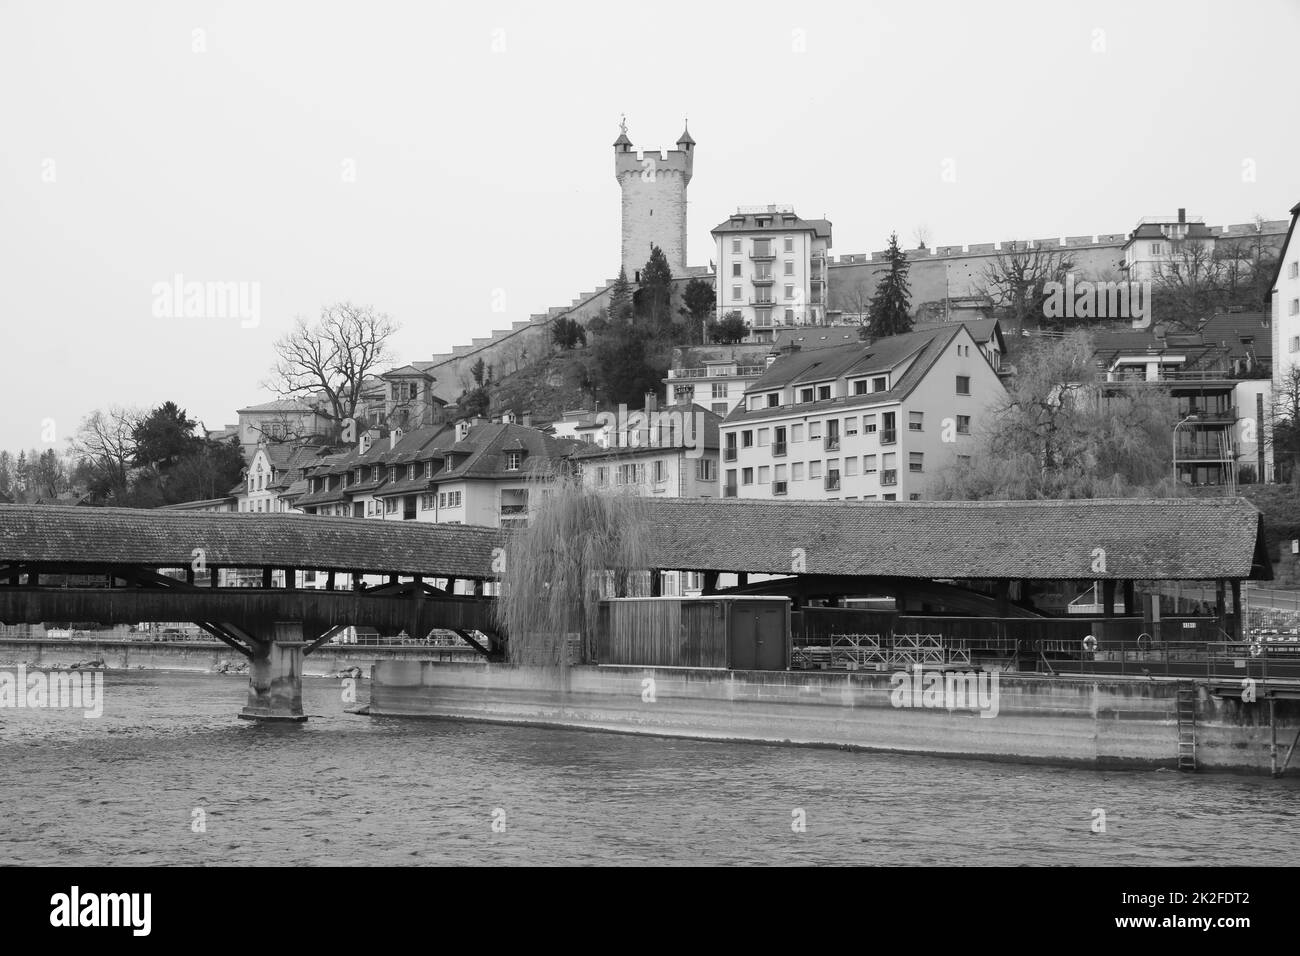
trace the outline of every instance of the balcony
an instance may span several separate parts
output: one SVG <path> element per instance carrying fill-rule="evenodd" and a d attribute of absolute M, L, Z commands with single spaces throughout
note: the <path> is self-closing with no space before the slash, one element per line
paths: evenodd
<path fill-rule="evenodd" d="M 824 440 L 824 451 L 838 451 L 840 448 L 840 439 L 838 434 L 826 436 Z"/>
<path fill-rule="evenodd" d="M 883 429 L 879 431 L 880 438 L 880 442 L 883 446 L 897 443 L 897 433 L 896 429 Z"/>
<path fill-rule="evenodd" d="M 765 247 L 755 246 L 750 255 L 750 259 L 755 261 L 772 260 L 775 258 L 775 246 L 770 244 Z"/>
<path fill-rule="evenodd" d="M 880 472 L 880 482 L 882 486 L 897 486 L 897 469 L 885 469 Z"/>
<path fill-rule="evenodd" d="M 772 457 L 785 457 L 787 453 L 787 443 L 784 441 L 772 442 Z"/>
<path fill-rule="evenodd" d="M 1179 418 L 1183 419 L 1190 414 L 1197 416 L 1195 420 L 1187 421 L 1185 427 L 1193 428 L 1199 424 L 1208 423 L 1230 423 L 1238 420 L 1238 410 L 1236 406 L 1231 406 L 1225 409 L 1207 410 L 1198 408 L 1178 411 Z"/>
<path fill-rule="evenodd" d="M 738 450 L 736 446 L 726 446 L 723 450 L 723 458 L 724 462 L 734 462 L 737 460 Z"/>
<path fill-rule="evenodd" d="M 836 491 L 840 490 L 840 476 L 838 472 L 834 472 L 826 475 L 824 482 L 824 488 L 828 491 Z"/>
<path fill-rule="evenodd" d="M 773 275 L 768 274 L 766 275 L 755 275 L 751 280 L 754 285 L 772 285 L 775 281 Z"/>
<path fill-rule="evenodd" d="M 787 494 L 787 489 L 788 485 L 787 481 L 772 481 L 772 494 L 775 496 L 783 496 Z"/>
<path fill-rule="evenodd" d="M 736 484 L 729 484 L 723 486 L 723 498 L 736 498 L 738 493 Z"/>

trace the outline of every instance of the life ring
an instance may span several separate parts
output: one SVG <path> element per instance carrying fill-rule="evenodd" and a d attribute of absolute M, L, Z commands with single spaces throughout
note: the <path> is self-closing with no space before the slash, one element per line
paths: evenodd
<path fill-rule="evenodd" d="M 1263 652 L 1263 646 L 1261 641 L 1256 641 L 1251 643 L 1249 651 L 1250 657 L 1257 658 L 1261 656 Z"/>
<path fill-rule="evenodd" d="M 1091 653 L 1096 651 L 1098 644 L 1096 637 L 1092 635 L 1089 635 L 1083 639 L 1082 645 L 1084 650 Z"/>
<path fill-rule="evenodd" d="M 1144 632 L 1139 635 L 1136 642 L 1137 648 L 1140 652 L 1144 652 L 1149 649 L 1149 646 L 1151 642 L 1151 636 Z"/>

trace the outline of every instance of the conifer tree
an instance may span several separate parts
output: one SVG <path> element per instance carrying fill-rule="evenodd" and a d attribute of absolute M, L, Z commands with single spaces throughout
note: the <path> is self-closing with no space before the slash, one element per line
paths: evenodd
<path fill-rule="evenodd" d="M 892 233 L 887 254 L 888 270 L 879 282 L 868 310 L 869 321 L 862 329 L 863 337 L 877 338 L 905 333 L 912 329 L 912 320 L 909 313 L 910 289 L 907 279 L 909 265 L 905 255 L 899 246 L 896 232 Z"/>

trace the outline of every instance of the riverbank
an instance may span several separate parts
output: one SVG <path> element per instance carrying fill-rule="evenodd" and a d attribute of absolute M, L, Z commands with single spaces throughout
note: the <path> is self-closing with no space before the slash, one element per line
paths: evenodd
<path fill-rule="evenodd" d="M 156 670 L 213 673 L 225 665 L 236 668 L 247 659 L 223 642 L 215 641 L 148 642 L 120 640 L 65 640 L 45 638 L 21 639 L 0 639 L 0 665 L 26 663 L 30 666 L 64 669 L 86 661 L 102 661 L 105 668 L 111 670 Z M 477 656 L 472 648 L 412 646 L 323 645 L 305 658 L 303 676 L 331 676 L 350 668 L 360 668 L 367 678 L 373 665 L 381 661 L 441 659 L 451 661 Z"/>
<path fill-rule="evenodd" d="M 725 671 L 712 669 L 590 666 L 571 667 L 563 688 L 556 672 L 481 662 L 385 660 L 373 666 L 369 713 L 373 716 L 429 716 L 557 726 L 676 737 L 844 747 L 872 751 L 919 753 L 1099 767 L 1177 768 L 1180 736 L 1179 691 L 1183 687 L 1193 709 L 1197 769 L 1268 773 L 1272 764 L 1274 726 L 1283 754 L 1300 728 L 1300 702 L 1291 700 L 1244 702 L 1205 682 L 1121 678 L 1057 677 L 1003 673 L 948 710 L 941 687 L 928 697 L 914 674 L 902 681 L 887 673 Z"/>

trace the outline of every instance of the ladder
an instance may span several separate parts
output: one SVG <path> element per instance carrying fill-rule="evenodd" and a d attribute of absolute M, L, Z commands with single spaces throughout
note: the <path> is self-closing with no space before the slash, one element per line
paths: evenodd
<path fill-rule="evenodd" d="M 1195 724 L 1196 688 L 1194 684 L 1180 683 L 1177 690 L 1176 709 L 1178 724 L 1178 770 L 1183 771 L 1193 771 L 1197 770 L 1196 755 L 1196 728 Z"/>

